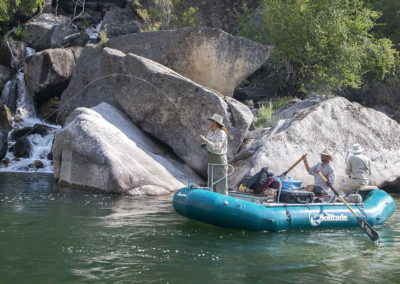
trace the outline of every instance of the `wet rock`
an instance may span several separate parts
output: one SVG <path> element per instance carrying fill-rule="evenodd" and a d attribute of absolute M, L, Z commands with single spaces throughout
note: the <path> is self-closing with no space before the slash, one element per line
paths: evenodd
<path fill-rule="evenodd" d="M 10 68 L 0 64 L 0 94 L 8 80 L 12 79 L 11 78 L 15 73 L 15 71 Z"/>
<path fill-rule="evenodd" d="M 4 158 L 6 156 L 8 149 L 8 132 L 4 130 L 0 130 L 0 160 Z"/>
<path fill-rule="evenodd" d="M 45 121 L 53 124 L 57 124 L 57 113 L 59 106 L 60 102 L 59 98 L 55 97 L 53 97 L 40 103 L 38 107 L 38 115 L 41 119 Z"/>
<path fill-rule="evenodd" d="M 22 137 L 18 139 L 13 147 L 13 153 L 15 157 L 22 158 L 28 158 L 32 149 L 32 146 L 30 142 L 27 137 Z"/>
<path fill-rule="evenodd" d="M 1 162 L 3 166 L 4 167 L 8 167 L 8 166 L 10 163 L 10 159 L 8 158 L 4 158 Z"/>
<path fill-rule="evenodd" d="M 13 118 L 10 110 L 6 105 L 2 104 L 0 104 L 0 129 L 7 131 L 10 131 L 12 128 L 12 122 Z"/>
<path fill-rule="evenodd" d="M 44 168 L 44 165 L 42 161 L 40 160 L 35 160 L 33 163 L 34 167 L 38 169 L 43 168 Z"/>
<path fill-rule="evenodd" d="M 45 136 L 53 130 L 55 129 L 51 127 L 46 125 L 38 124 L 36 124 L 32 127 L 24 127 L 19 129 L 15 129 L 11 132 L 10 137 L 13 140 L 17 140 L 23 137 L 30 136 L 28 135 L 38 134 L 42 136 L 42 137 Z"/>
<path fill-rule="evenodd" d="M 80 47 L 75 47 L 73 48 L 67 48 L 63 49 L 59 48 L 53 49 L 49 49 L 39 52 L 27 57 L 24 64 L 25 78 L 28 87 L 35 99 L 39 101 L 48 99 L 49 97 L 60 96 L 68 84 L 72 74 L 75 68 L 75 64 L 81 54 L 82 48 Z"/>

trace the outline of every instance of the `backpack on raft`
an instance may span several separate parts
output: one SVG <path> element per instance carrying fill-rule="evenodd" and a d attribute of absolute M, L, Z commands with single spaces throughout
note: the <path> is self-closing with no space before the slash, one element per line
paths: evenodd
<path fill-rule="evenodd" d="M 269 172 L 267 167 L 263 167 L 258 173 L 253 176 L 249 178 L 244 178 L 242 182 L 241 186 L 244 186 L 246 188 L 251 189 L 256 193 L 262 193 L 276 181 L 272 172 Z"/>
<path fill-rule="evenodd" d="M 291 204 L 296 203 L 311 203 L 313 202 L 314 194 L 313 192 L 309 192 L 304 190 L 283 190 L 280 194 L 279 198 L 279 202 Z"/>

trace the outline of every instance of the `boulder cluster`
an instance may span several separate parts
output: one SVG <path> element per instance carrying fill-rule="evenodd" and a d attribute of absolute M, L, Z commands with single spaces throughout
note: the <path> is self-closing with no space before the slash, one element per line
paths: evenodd
<path fill-rule="evenodd" d="M 156 195 L 168 194 L 190 183 L 205 184 L 207 160 L 198 140 L 198 134 L 206 135 L 208 128 L 207 118 L 216 113 L 222 116 L 228 129 L 228 160 L 235 168 L 235 173 L 230 178 L 230 188 L 236 188 L 243 178 L 257 172 L 263 167 L 267 167 L 276 174 L 282 173 L 306 152 L 311 162 L 319 161 L 319 154 L 325 147 L 333 150 L 339 185 L 347 179 L 344 172 L 347 149 L 354 143 L 361 144 L 373 161 L 372 182 L 378 185 L 389 185 L 395 188 L 400 178 L 400 125 L 383 113 L 339 97 L 297 102 L 274 114 L 273 122 L 260 129 L 254 129 L 255 116 L 248 106 L 232 97 L 240 83 L 260 68 L 270 57 L 272 48 L 229 33 L 221 29 L 203 26 L 141 33 L 145 23 L 126 4 L 126 0 L 113 4 L 103 4 L 100 10 L 84 11 L 74 17 L 60 16 L 53 12 L 38 15 L 25 24 L 25 40 L 3 41 L 0 47 L 0 88 L 7 89 L 7 96 L 0 97 L 0 159 L 4 158 L 9 148 L 7 136 L 15 142 L 10 150 L 15 152 L 15 156 L 26 157 L 31 151 L 27 135 L 49 133 L 45 126 L 37 125 L 27 129 L 13 127 L 18 119 L 16 101 L 22 85 L 33 101 L 39 118 L 64 127 L 56 132 L 52 148 L 55 179 L 61 183 L 98 189 L 105 192 Z M 312 178 L 301 165 L 292 170 L 289 175 L 312 184 Z M 66 1 L 60 1 L 60 7 L 66 11 L 71 8 Z M 215 26 L 228 28 L 230 22 L 225 20 Z"/>

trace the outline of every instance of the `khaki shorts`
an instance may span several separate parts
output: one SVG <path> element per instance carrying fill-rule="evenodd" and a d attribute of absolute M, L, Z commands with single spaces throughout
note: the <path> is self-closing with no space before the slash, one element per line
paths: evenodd
<path fill-rule="evenodd" d="M 344 184 L 338 188 L 338 191 L 341 191 L 347 194 L 353 190 L 356 190 L 368 184 L 368 182 L 360 180 L 352 179 L 351 179 Z"/>

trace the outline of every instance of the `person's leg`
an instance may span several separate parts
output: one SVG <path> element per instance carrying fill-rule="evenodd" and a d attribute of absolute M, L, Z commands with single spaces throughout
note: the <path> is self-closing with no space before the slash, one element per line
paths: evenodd
<path fill-rule="evenodd" d="M 326 192 L 325 191 L 321 186 L 317 185 L 313 185 L 313 190 L 312 190 L 315 195 L 315 196 L 320 197 L 324 196 L 325 194 L 326 196 Z"/>
<path fill-rule="evenodd" d="M 360 188 L 362 185 L 356 181 L 352 179 L 349 180 L 338 188 L 339 193 L 341 191 L 345 193 L 346 195 L 352 191 L 353 190 Z"/>
<path fill-rule="evenodd" d="M 213 166 L 213 172 L 212 170 L 213 179 L 214 180 L 210 181 L 210 185 L 215 182 L 222 178 L 224 178 L 223 179 L 214 185 L 213 190 L 219 193 L 223 194 L 228 195 L 228 189 L 227 178 L 225 177 L 227 172 L 227 167 L 225 166 L 215 166 L 217 165 Z M 226 155 L 217 155 L 209 154 L 209 163 L 216 164 L 227 164 L 227 160 Z M 211 177 L 208 178 L 211 179 Z"/>
<path fill-rule="evenodd" d="M 313 185 L 307 185 L 305 188 L 307 191 L 312 192 L 314 187 Z"/>

